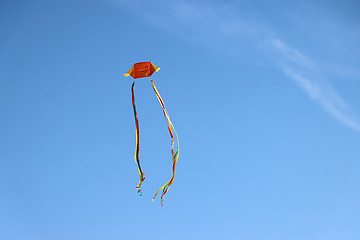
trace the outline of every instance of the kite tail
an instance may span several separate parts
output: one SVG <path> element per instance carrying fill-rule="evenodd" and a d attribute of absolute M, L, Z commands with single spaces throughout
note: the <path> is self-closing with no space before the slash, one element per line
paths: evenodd
<path fill-rule="evenodd" d="M 173 171 L 173 175 L 171 179 L 157 191 L 155 195 L 152 200 L 154 200 L 158 193 L 162 190 L 161 201 L 161 205 L 163 205 L 164 195 L 166 194 L 173 182 L 175 177 L 175 167 L 178 160 L 179 154 L 179 142 L 177 134 L 168 114 L 166 108 L 162 99 L 154 84 L 153 80 L 151 80 L 153 88 L 158 99 L 162 107 L 165 118 L 167 122 L 168 129 L 172 140 L 171 148 L 171 152 L 173 164 L 172 171 Z M 177 150 L 178 151 L 174 152 L 174 132 L 176 137 L 177 143 Z"/>
<path fill-rule="evenodd" d="M 134 113 L 135 122 L 136 126 L 136 147 L 135 152 L 134 159 L 137 164 L 140 177 L 140 179 L 139 183 L 136 188 L 137 189 L 140 196 L 142 196 L 142 192 L 140 188 L 142 183 L 145 179 L 145 174 L 142 172 L 139 159 L 139 129 L 138 118 L 135 105 L 135 99 L 134 92 L 135 80 L 132 85 L 132 102 Z"/>

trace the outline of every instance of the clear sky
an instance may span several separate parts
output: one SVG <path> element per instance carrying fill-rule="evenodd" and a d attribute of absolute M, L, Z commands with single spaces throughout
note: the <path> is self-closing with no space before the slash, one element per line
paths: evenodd
<path fill-rule="evenodd" d="M 159 0 L 17 1 L 3 0 L 0 4 L 0 239 L 15 240 L 176 239 L 317 240 L 360 239 L 360 19 L 360 3 L 355 0 L 328 1 L 322 0 L 281 1 Z M 135 188 L 140 178 L 133 158 L 135 147 L 135 127 L 131 102 L 132 78 L 123 76 L 135 62 L 150 61 L 162 69 L 152 76 L 164 100 L 180 140 L 180 155 L 174 184 L 166 195 L 163 208 L 159 199 L 151 201 L 153 195 L 171 176 L 170 138 L 162 112 L 148 78 L 136 80 L 135 93 L 140 126 L 140 160 L 147 178 L 143 184 L 143 196 L 139 197 Z"/>

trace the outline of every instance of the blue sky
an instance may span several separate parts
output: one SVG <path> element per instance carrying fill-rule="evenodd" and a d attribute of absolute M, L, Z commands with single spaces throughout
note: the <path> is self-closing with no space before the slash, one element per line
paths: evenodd
<path fill-rule="evenodd" d="M 235 239 L 312 240 L 359 239 L 360 205 L 360 94 L 360 28 L 359 3 L 355 1 L 228 1 L 123 0 L 57 1 L 35 0 L 31 1 L 1 1 L 0 9 L 0 238 L 11 240 L 110 239 Z M 170 140 L 161 108 L 151 87 L 150 79 L 136 79 L 135 93 L 140 126 L 140 160 L 147 178 L 143 184 L 144 197 L 138 197 L 135 187 L 139 177 L 133 158 L 135 147 L 135 129 L 131 103 L 131 78 L 123 76 L 135 62 L 150 61 L 162 69 L 152 77 L 164 100 L 180 140 L 180 154 L 175 181 L 161 208 L 159 199 L 151 201 L 153 195 L 171 176 Z"/>

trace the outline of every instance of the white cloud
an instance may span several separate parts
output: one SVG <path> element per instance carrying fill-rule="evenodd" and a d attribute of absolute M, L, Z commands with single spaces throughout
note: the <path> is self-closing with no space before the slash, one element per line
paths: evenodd
<path fill-rule="evenodd" d="M 313 100 L 317 102 L 329 113 L 339 121 L 351 128 L 355 130 L 360 131 L 360 125 L 355 115 L 350 108 L 346 103 L 332 87 L 328 85 L 322 84 L 313 79 L 317 76 L 308 77 L 304 76 L 299 72 L 290 68 L 283 68 L 284 72 L 291 78 L 296 81 L 299 85 Z"/>
<path fill-rule="evenodd" d="M 360 125 L 351 109 L 338 93 L 333 88 L 313 62 L 297 50 L 289 46 L 279 39 L 273 39 L 272 44 L 283 56 L 288 61 L 284 61 L 282 68 L 285 74 L 295 81 L 310 97 L 312 99 L 318 103 L 329 113 L 335 118 L 347 126 L 355 130 L 360 131 Z"/>

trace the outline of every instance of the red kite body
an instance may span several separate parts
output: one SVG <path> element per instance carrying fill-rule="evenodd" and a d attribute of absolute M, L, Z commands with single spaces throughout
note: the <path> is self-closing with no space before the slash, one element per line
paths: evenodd
<path fill-rule="evenodd" d="M 138 62 L 140 63 L 135 63 L 128 73 L 124 74 L 126 77 L 130 75 L 135 79 L 145 77 L 150 77 L 156 70 L 156 72 L 160 70 L 160 69 L 150 62 Z"/>

